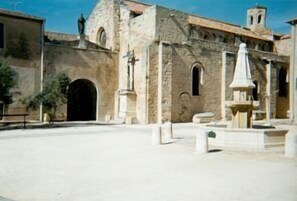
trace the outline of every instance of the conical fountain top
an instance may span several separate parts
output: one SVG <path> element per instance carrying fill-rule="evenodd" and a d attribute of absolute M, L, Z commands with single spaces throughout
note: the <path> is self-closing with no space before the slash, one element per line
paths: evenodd
<path fill-rule="evenodd" d="M 229 87 L 232 88 L 255 88 L 255 86 L 252 80 L 251 75 L 249 62 L 247 48 L 246 50 L 246 45 L 245 43 L 241 43 L 240 46 L 238 53 L 237 61 L 236 65 L 235 70 L 233 81 L 230 85 Z"/>

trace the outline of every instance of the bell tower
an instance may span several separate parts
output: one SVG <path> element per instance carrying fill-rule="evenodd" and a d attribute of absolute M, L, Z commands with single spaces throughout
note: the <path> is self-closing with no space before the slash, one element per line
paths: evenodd
<path fill-rule="evenodd" d="M 254 7 L 247 10 L 247 27 L 251 29 L 251 30 L 256 32 L 258 31 L 265 30 L 266 28 L 266 21 L 267 9 L 266 7 L 258 6 L 257 3 Z"/>

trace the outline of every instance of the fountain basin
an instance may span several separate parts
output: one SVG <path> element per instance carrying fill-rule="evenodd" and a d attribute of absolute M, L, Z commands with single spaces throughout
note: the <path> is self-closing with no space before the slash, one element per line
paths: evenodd
<path fill-rule="evenodd" d="M 285 137 L 289 130 L 263 127 L 251 128 L 228 128 L 221 125 L 217 126 L 213 125 L 206 126 L 202 128 L 207 132 L 211 132 L 212 136 L 209 140 L 209 144 L 211 145 L 229 149 L 234 149 L 246 151 L 270 151 L 284 149 L 285 145 Z M 212 134 L 215 133 L 215 135 Z"/>

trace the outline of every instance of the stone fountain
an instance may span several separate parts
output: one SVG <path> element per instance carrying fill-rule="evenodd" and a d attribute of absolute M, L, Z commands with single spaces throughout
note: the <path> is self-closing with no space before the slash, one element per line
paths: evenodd
<path fill-rule="evenodd" d="M 255 86 L 252 80 L 251 76 L 247 50 L 246 48 L 246 44 L 242 43 L 239 50 L 238 55 L 233 81 L 229 87 L 233 89 L 233 101 L 228 104 L 228 107 L 230 107 L 232 112 L 232 128 L 252 128 L 252 118 L 253 102 L 251 96 L 252 90 Z"/>
<path fill-rule="evenodd" d="M 246 44 L 242 43 L 239 49 L 237 61 L 235 69 L 233 81 L 229 87 L 233 89 L 233 100 L 227 106 L 232 110 L 232 124 L 230 128 L 225 125 L 209 125 L 202 129 L 205 131 L 212 134 L 212 138 L 209 138 L 209 144 L 225 148 L 229 148 L 242 150 L 261 151 L 266 151 L 270 149 L 283 149 L 285 144 L 285 136 L 288 130 L 276 129 L 272 127 L 261 127 L 253 128 L 252 115 L 252 111 L 254 107 L 251 96 L 252 90 L 255 86 L 252 81 L 248 56 L 248 52 L 246 46 Z"/>

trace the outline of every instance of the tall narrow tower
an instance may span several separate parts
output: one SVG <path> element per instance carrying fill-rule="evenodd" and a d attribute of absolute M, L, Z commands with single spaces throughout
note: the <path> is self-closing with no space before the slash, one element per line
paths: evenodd
<path fill-rule="evenodd" d="M 247 27 L 251 29 L 251 30 L 256 32 L 258 31 L 265 30 L 266 28 L 266 21 L 267 9 L 268 8 L 256 5 L 254 7 L 247 10 Z"/>

